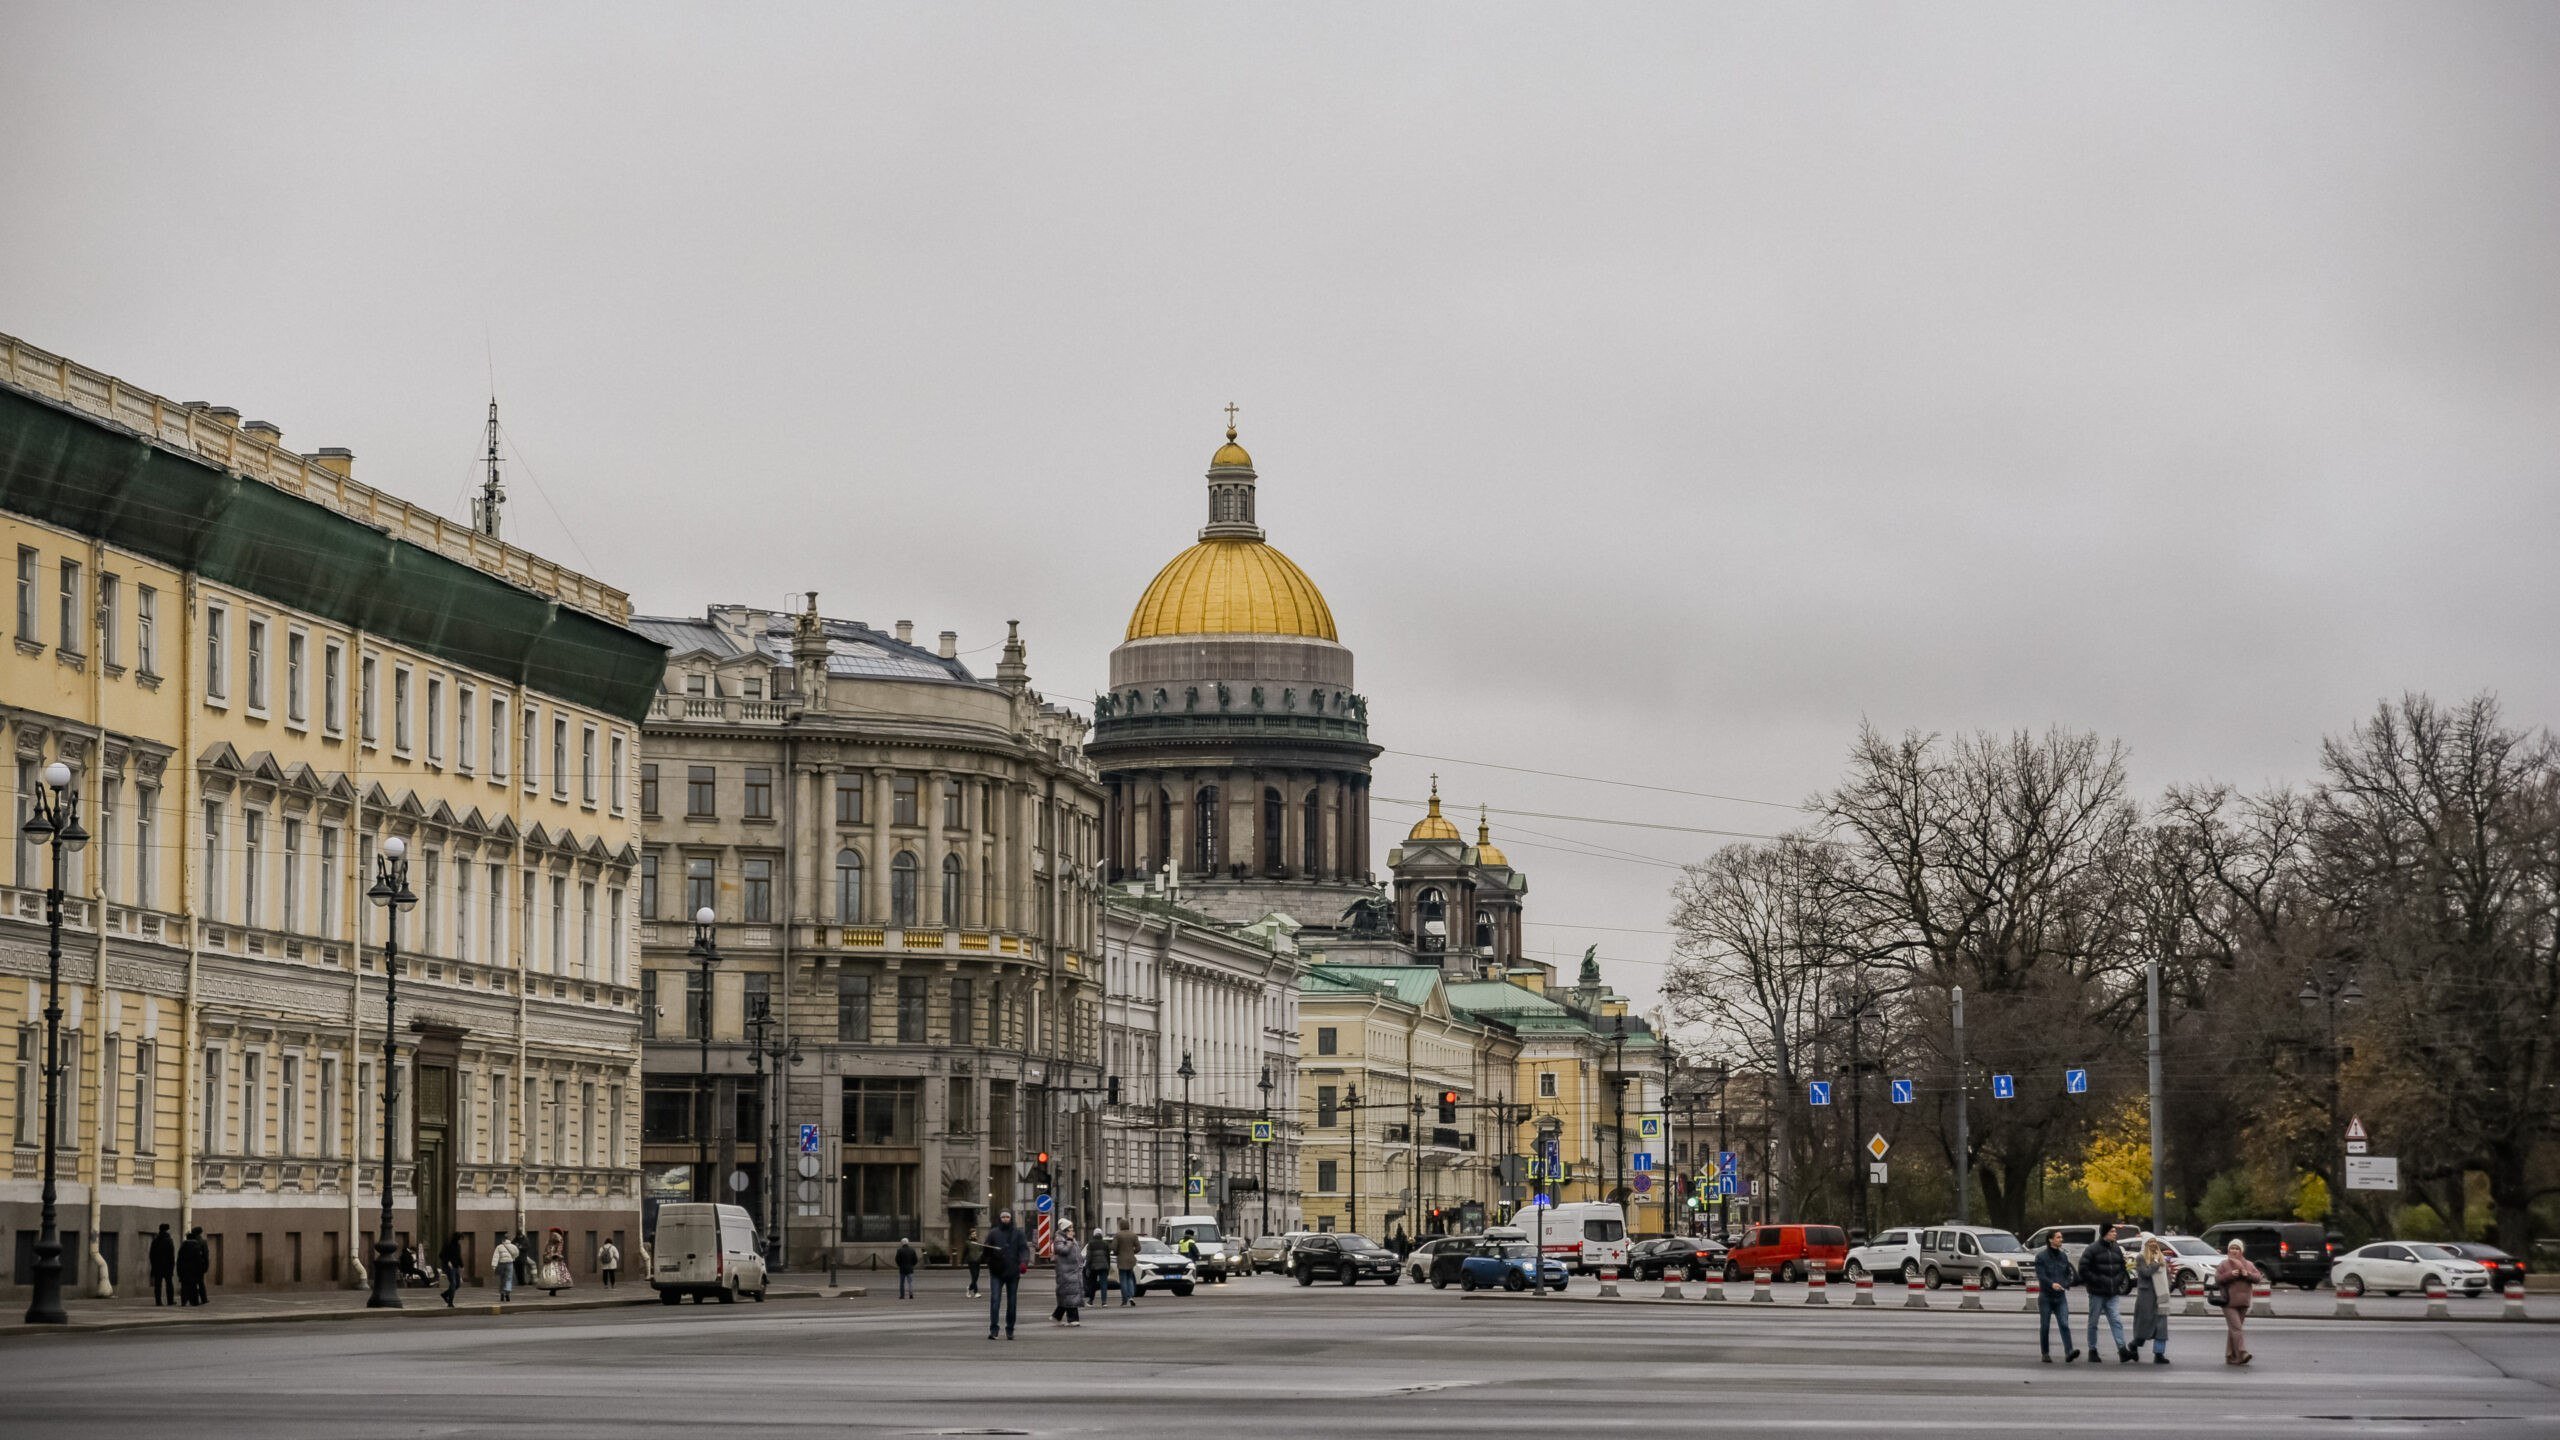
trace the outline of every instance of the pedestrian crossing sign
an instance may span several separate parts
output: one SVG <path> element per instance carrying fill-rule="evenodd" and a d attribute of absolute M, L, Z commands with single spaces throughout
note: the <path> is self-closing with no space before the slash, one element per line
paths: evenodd
<path fill-rule="evenodd" d="M 1196 1175 L 1188 1176 L 1187 1189 L 1187 1197 L 1194 1199 L 1202 1197 L 1206 1191 L 1203 1177 Z"/>
<path fill-rule="evenodd" d="M 1258 1120 L 1252 1123 L 1251 1141 L 1255 1143 L 1270 1143 L 1272 1139 L 1272 1124 L 1266 1120 Z"/>
<path fill-rule="evenodd" d="M 1639 1118 L 1639 1138 L 1648 1141 L 1659 1139 L 1662 1135 L 1663 1125 L 1661 1116 L 1648 1114 Z"/>

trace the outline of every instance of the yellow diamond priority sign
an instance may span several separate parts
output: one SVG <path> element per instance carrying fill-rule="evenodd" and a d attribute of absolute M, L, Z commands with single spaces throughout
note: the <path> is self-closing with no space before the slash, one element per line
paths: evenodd
<path fill-rule="evenodd" d="M 1885 1138 L 1879 1133 L 1871 1137 L 1866 1147 L 1873 1158 L 1879 1161 L 1884 1159 L 1890 1147 Z"/>

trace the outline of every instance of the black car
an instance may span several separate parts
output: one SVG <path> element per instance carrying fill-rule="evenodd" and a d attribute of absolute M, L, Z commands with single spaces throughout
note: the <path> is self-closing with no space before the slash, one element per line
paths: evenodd
<path fill-rule="evenodd" d="M 2235 1221 L 2211 1226 L 2200 1239 L 2219 1253 L 2234 1239 L 2242 1241 L 2246 1257 L 2266 1275 L 2271 1285 L 2291 1283 L 2305 1290 L 2314 1290 L 2327 1279 L 2337 1247 L 2319 1223 L 2260 1221 Z"/>
<path fill-rule="evenodd" d="M 1395 1253 L 1360 1235 L 1320 1233 L 1304 1237 L 1293 1249 L 1289 1261 L 1301 1287 L 1311 1285 L 1320 1277 L 1351 1286 L 1363 1279 L 1381 1280 L 1393 1286 L 1402 1278 L 1401 1264 Z"/>
<path fill-rule="evenodd" d="M 1712 1238 L 1700 1236 L 1655 1238 L 1638 1242 L 1628 1251 L 1628 1270 L 1634 1280 L 1661 1279 L 1666 1270 L 1680 1271 L 1701 1277 L 1724 1270 L 1726 1247 Z"/>
<path fill-rule="evenodd" d="M 2441 1243 L 2462 1257 L 2480 1264 L 2490 1272 L 2490 1289 L 2493 1293 L 2502 1292 L 2509 1283 L 2523 1284 L 2528 1272 L 2527 1262 L 2493 1245 L 2477 1242 L 2449 1241 Z"/>

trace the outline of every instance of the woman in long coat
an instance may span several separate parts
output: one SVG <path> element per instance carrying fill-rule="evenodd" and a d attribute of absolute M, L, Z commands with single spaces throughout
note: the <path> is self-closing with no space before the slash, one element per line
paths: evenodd
<path fill-rule="evenodd" d="M 2174 1273 L 2167 1246 L 2156 1237 L 2145 1236 L 2136 1271 L 2136 1303 L 2132 1344 L 2137 1349 L 2146 1339 L 2152 1344 L 2154 1364 L 2167 1364 L 2166 1306 L 2174 1283 Z"/>
<path fill-rule="evenodd" d="M 2255 1284 L 2264 1279 L 2263 1273 L 2246 1256 L 2242 1242 L 2234 1238 L 2226 1247 L 2226 1259 L 2217 1267 L 2216 1276 L 2224 1297 L 2223 1307 L 2226 1324 L 2226 1365 L 2247 1365 L 2253 1358 L 2245 1343 L 2245 1324 Z"/>
<path fill-rule="evenodd" d="M 1053 1311 L 1053 1323 L 1080 1327 L 1080 1313 L 1084 1300 L 1086 1247 L 1078 1240 L 1072 1221 L 1060 1221 L 1053 1247 L 1056 1307 Z"/>

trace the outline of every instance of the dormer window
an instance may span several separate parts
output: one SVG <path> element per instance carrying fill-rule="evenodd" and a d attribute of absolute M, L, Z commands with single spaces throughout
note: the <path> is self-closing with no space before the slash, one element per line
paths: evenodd
<path fill-rule="evenodd" d="M 764 698 L 765 682 L 761 677 L 745 677 L 742 681 L 742 693 L 744 698 L 751 700 L 760 700 Z"/>
<path fill-rule="evenodd" d="M 700 674 L 691 674 L 686 677 L 685 684 L 686 693 L 690 696 L 700 697 L 708 695 L 708 677 Z"/>

